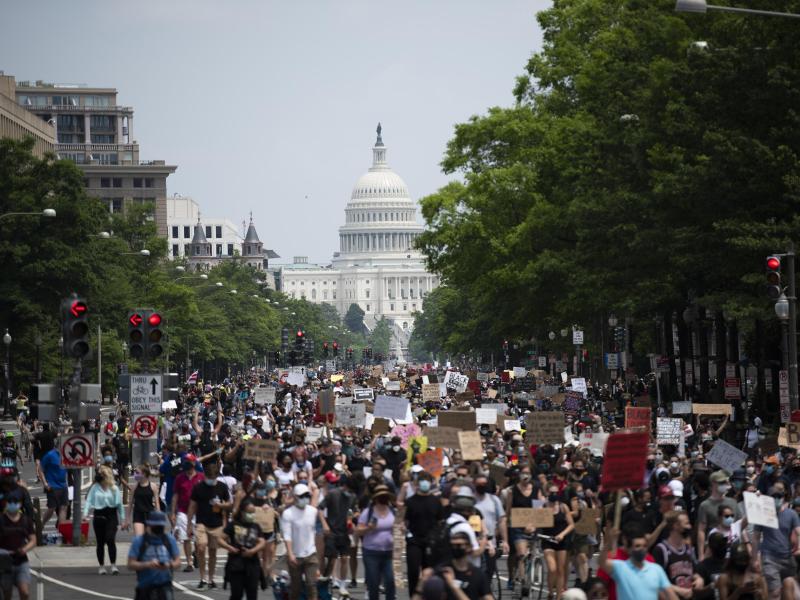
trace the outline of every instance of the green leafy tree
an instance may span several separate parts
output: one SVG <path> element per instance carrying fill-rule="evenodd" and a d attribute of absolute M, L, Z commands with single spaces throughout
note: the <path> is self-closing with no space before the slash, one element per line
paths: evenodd
<path fill-rule="evenodd" d="M 364 319 L 365 311 L 356 303 L 352 303 L 349 308 L 344 318 L 344 325 L 351 331 L 357 333 L 363 332 L 365 328 Z"/>
<path fill-rule="evenodd" d="M 370 334 L 369 339 L 369 344 L 372 348 L 374 353 L 388 356 L 390 352 L 391 341 L 392 337 L 391 327 L 389 321 L 383 316 L 375 325 Z"/>

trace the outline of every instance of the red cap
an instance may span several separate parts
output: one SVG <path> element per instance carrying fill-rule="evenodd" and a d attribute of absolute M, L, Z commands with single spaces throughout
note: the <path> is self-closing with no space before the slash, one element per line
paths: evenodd
<path fill-rule="evenodd" d="M 325 478 L 327 482 L 332 483 L 337 483 L 339 480 L 339 476 L 333 471 L 327 471 L 325 474 Z"/>
<path fill-rule="evenodd" d="M 668 485 L 662 485 L 659 489 L 658 494 L 658 498 L 676 497 L 673 491 Z"/>
<path fill-rule="evenodd" d="M 197 456 L 192 453 L 187 453 L 184 458 L 184 460 L 188 461 L 193 462 L 193 463 L 197 461 Z"/>

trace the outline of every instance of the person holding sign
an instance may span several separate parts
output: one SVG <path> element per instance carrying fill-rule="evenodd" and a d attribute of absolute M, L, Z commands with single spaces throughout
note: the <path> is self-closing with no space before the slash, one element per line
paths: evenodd
<path fill-rule="evenodd" d="M 754 552 L 761 560 L 762 572 L 766 579 L 770 594 L 775 597 L 782 593 L 782 598 L 795 598 L 795 579 L 797 570 L 793 555 L 800 537 L 800 518 L 795 510 L 785 502 L 786 490 L 784 482 L 778 482 L 769 490 L 769 494 L 774 500 L 778 521 L 778 529 L 756 525 L 753 542 Z"/>
<path fill-rule="evenodd" d="M 717 586 L 720 600 L 767 600 L 769 594 L 765 579 L 751 568 L 751 555 L 746 545 L 740 544 L 732 549 L 730 557 L 724 571 L 717 582 Z M 793 598 L 793 596 L 785 596 L 785 598 Z"/>
<path fill-rule="evenodd" d="M 568 571 L 567 566 L 567 538 L 574 529 L 574 523 L 569 506 L 561 501 L 558 485 L 552 483 L 548 488 L 548 494 L 545 507 L 553 512 L 554 518 L 554 523 L 552 527 L 540 528 L 538 532 L 552 538 L 552 540 L 543 540 L 542 545 L 544 557 L 547 565 L 548 577 L 548 586 L 550 593 L 556 598 L 560 598 L 567 586 Z"/>
<path fill-rule="evenodd" d="M 511 489 L 511 493 L 506 495 L 506 514 L 510 515 L 513 508 L 529 508 L 533 507 L 534 500 L 544 500 L 538 483 L 532 482 L 531 470 L 528 465 L 522 465 L 519 471 L 519 479 Z M 510 519 L 507 519 L 505 539 L 515 546 L 516 556 L 525 556 L 528 551 L 528 541 L 525 535 L 533 532 L 519 527 L 510 527 Z M 522 570 L 525 562 L 519 561 L 516 572 L 516 578 L 521 580 L 523 576 Z M 513 589 L 515 577 L 509 577 L 508 589 Z M 515 573 L 514 566 L 509 559 L 509 573 Z"/>

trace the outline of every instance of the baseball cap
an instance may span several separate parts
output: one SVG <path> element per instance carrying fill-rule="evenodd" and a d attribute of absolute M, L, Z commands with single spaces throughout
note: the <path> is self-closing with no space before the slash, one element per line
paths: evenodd
<path fill-rule="evenodd" d="M 151 526 L 168 526 L 168 521 L 165 513 L 160 511 L 154 511 L 149 513 L 145 521 L 146 525 Z"/>
<path fill-rule="evenodd" d="M 682 481 L 676 479 L 671 481 L 667 484 L 675 496 L 682 497 L 684 492 L 684 485 Z"/>
<path fill-rule="evenodd" d="M 311 493 L 309 488 L 306 484 L 298 483 L 293 488 L 293 496 L 298 497 Z"/>
<path fill-rule="evenodd" d="M 418 464 L 416 464 L 411 467 L 411 472 L 414 473 L 419 473 L 423 471 L 424 470 L 422 466 Z"/>
<path fill-rule="evenodd" d="M 711 474 L 710 478 L 709 478 L 712 483 L 724 483 L 729 481 L 729 477 L 726 472 L 722 470 L 718 470 Z"/>
<path fill-rule="evenodd" d="M 777 455 L 772 455 L 770 456 L 764 460 L 764 464 L 778 465 L 781 463 L 780 462 Z"/>
<path fill-rule="evenodd" d="M 327 471 L 324 476 L 327 482 L 332 483 L 337 483 L 339 480 L 339 476 L 333 471 Z"/>
<path fill-rule="evenodd" d="M 659 487 L 658 496 L 660 498 L 666 498 L 675 496 L 673 489 L 668 485 L 663 485 Z"/>

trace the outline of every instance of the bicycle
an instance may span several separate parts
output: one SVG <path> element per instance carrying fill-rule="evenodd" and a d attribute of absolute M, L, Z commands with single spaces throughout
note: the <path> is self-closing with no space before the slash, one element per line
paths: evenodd
<path fill-rule="evenodd" d="M 501 600 L 503 584 L 500 575 L 500 570 L 498 567 L 498 559 L 502 556 L 499 547 L 494 556 L 490 558 L 487 551 L 484 552 L 481 557 L 481 567 L 483 572 L 486 573 L 490 570 L 490 560 L 493 573 L 489 581 L 493 596 L 497 600 Z"/>
<path fill-rule="evenodd" d="M 524 536 L 529 542 L 529 548 L 524 560 L 524 577 L 518 592 L 515 585 L 513 600 L 519 600 L 524 597 L 530 600 L 540 600 L 549 596 L 547 586 L 546 567 L 541 546 L 541 540 L 552 541 L 554 537 L 536 533 Z"/>

